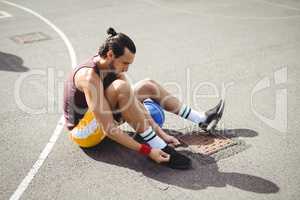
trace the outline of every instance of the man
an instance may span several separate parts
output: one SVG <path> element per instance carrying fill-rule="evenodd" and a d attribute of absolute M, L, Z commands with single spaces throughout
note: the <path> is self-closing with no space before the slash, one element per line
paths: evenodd
<path fill-rule="evenodd" d="M 106 137 L 111 139 L 126 147 L 146 155 L 156 162 L 163 164 L 176 169 L 188 169 L 191 165 L 191 160 L 187 157 L 177 152 L 173 147 L 180 144 L 176 138 L 167 134 L 156 124 L 142 104 L 146 98 L 150 98 L 156 101 L 166 110 L 198 124 L 201 128 L 205 129 L 214 120 L 220 118 L 221 102 L 214 108 L 204 113 L 198 112 L 185 105 L 172 95 L 164 88 L 156 82 L 152 80 L 142 80 L 132 87 L 125 75 L 130 65 L 134 61 L 136 50 L 134 43 L 129 37 L 122 33 L 117 33 L 112 27 L 106 31 L 109 35 L 105 42 L 100 46 L 98 54 L 74 69 L 68 78 L 65 84 L 64 97 L 64 114 L 66 122 L 66 126 L 70 132 L 71 139 L 82 147 L 91 147 L 97 145 Z M 139 143 L 121 130 L 118 126 L 125 121 L 137 132 L 143 142 Z"/>

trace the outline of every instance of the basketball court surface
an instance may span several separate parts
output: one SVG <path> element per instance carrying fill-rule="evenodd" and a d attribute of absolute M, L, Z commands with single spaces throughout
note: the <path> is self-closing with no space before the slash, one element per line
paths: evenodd
<path fill-rule="evenodd" d="M 235 199 L 298 199 L 300 194 L 300 155 L 299 121 L 300 61 L 300 0 L 252 0 L 244 1 L 232 0 L 200 1 L 134 0 L 124 1 L 118 0 L 84 1 L 74 0 L 60 1 L 14 0 L 0 1 L 0 125 L 1 130 L 0 149 L 0 199 L 191 199 Z M 63 127 L 62 108 L 64 79 L 73 67 L 96 53 L 98 48 L 106 37 L 106 31 L 109 26 L 130 36 L 135 42 L 137 49 L 135 62 L 130 66 L 128 73 L 131 82 L 135 83 L 144 78 L 154 79 L 193 108 L 203 111 L 215 105 L 222 96 L 226 99 L 226 107 L 216 135 L 210 137 L 200 132 L 189 122 L 167 112 L 164 130 L 179 137 L 187 145 L 180 150 L 193 158 L 193 168 L 186 171 L 174 170 L 156 164 L 148 159 L 109 140 L 91 149 L 81 149 L 70 141 L 68 133 Z M 126 124 L 121 128 L 132 131 Z"/>

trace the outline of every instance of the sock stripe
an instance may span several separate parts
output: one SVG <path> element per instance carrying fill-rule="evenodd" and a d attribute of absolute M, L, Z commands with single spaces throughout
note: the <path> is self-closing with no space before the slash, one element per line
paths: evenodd
<path fill-rule="evenodd" d="M 150 132 L 146 135 L 142 136 L 141 134 L 142 138 L 146 138 L 152 135 L 153 133 L 153 131 Z"/>
<path fill-rule="evenodd" d="M 182 116 L 183 118 L 187 118 L 187 113 L 189 112 L 190 108 L 188 106 Z"/>
<path fill-rule="evenodd" d="M 185 115 L 185 119 L 187 119 L 189 115 L 190 114 L 192 109 L 190 107 L 189 110 L 186 116 Z"/>
<path fill-rule="evenodd" d="M 185 105 L 183 105 L 179 113 L 180 116 L 183 117 L 183 115 L 185 112 L 187 108 L 187 106 Z"/>
<path fill-rule="evenodd" d="M 144 138 L 145 137 L 146 137 L 153 132 L 152 127 L 149 127 L 147 130 L 142 133 L 140 133 L 140 136 Z"/>
<path fill-rule="evenodd" d="M 145 143 L 146 142 L 153 148 L 157 148 L 162 149 L 167 145 L 163 139 L 162 139 L 157 135 L 156 134 L 152 127 L 150 126 L 149 128 L 142 133 L 139 133 L 139 137 L 140 135 Z"/>
<path fill-rule="evenodd" d="M 152 131 L 150 134 L 145 137 L 142 138 L 146 141 L 149 140 L 147 139 L 154 137 L 152 136 L 156 136 L 156 134 Z"/>
<path fill-rule="evenodd" d="M 207 119 L 207 117 L 205 113 L 203 112 L 199 112 L 195 110 L 194 110 L 189 106 L 185 104 L 183 104 L 180 109 L 180 110 L 177 115 L 183 118 L 191 121 L 197 124 L 199 124 L 201 122 L 205 122 Z"/>
<path fill-rule="evenodd" d="M 158 136 L 155 134 L 154 133 L 153 137 L 152 137 L 148 139 L 144 139 L 145 142 L 149 142 L 150 141 L 156 137 Z"/>

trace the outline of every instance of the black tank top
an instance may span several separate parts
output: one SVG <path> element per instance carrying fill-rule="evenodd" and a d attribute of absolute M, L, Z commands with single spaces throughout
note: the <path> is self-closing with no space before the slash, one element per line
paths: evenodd
<path fill-rule="evenodd" d="M 85 97 L 84 93 L 77 89 L 75 85 L 74 79 L 76 72 L 83 68 L 93 68 L 94 70 L 98 75 L 100 78 L 100 71 L 95 62 L 94 63 L 94 58 L 95 56 L 92 57 L 85 62 L 79 65 L 79 66 L 72 70 L 64 84 L 64 105 L 63 103 L 65 121 L 65 125 L 68 130 L 72 130 L 78 123 L 83 117 L 87 110 L 88 110 L 88 106 Z M 105 77 L 102 82 L 105 90 L 113 81 L 117 79 L 116 73 L 110 72 Z"/>

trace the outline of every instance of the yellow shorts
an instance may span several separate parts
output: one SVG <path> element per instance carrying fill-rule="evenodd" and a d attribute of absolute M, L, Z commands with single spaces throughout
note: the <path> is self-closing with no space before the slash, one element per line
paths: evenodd
<path fill-rule="evenodd" d="M 104 131 L 101 126 L 100 128 L 92 112 L 91 111 L 87 111 L 84 116 L 79 122 L 70 132 L 70 136 L 71 140 L 72 140 L 81 147 L 82 147 L 86 148 L 95 146 L 101 142 L 105 137 Z"/>

